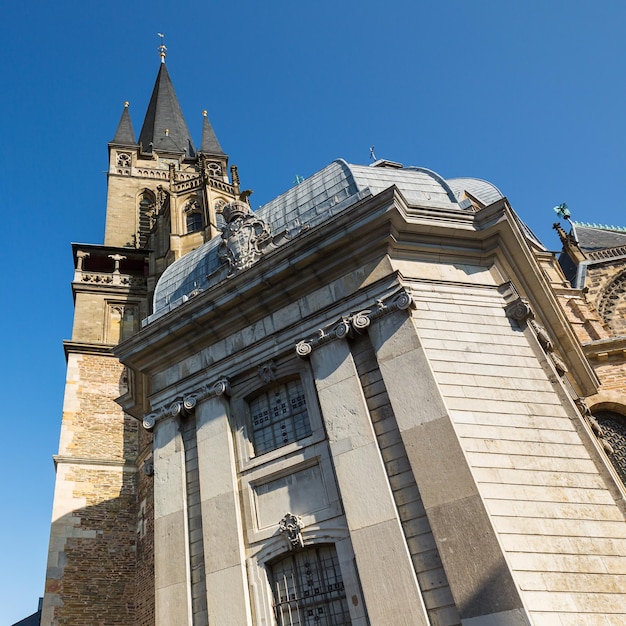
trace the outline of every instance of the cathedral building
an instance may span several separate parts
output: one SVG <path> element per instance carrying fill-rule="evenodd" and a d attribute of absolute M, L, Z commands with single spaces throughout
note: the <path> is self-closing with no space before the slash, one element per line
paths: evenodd
<path fill-rule="evenodd" d="M 163 47 L 159 72 L 138 140 L 126 104 L 110 147 L 104 244 L 73 244 L 75 314 L 72 339 L 65 342 L 67 374 L 42 621 L 46 626 L 173 626 L 367 626 L 515 626 L 620 625 L 626 622 L 625 428 L 626 232 L 574 225 L 570 234 L 558 227 L 564 248 L 560 261 L 538 241 L 494 184 L 473 178 L 446 179 L 429 169 L 379 159 L 366 167 L 338 159 L 254 212 L 205 112 L 199 149 L 193 142 L 168 73 Z"/>

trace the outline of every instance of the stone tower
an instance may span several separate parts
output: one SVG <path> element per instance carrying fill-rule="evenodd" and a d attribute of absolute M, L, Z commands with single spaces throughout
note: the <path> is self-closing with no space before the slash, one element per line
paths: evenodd
<path fill-rule="evenodd" d="M 223 151 L 204 111 L 201 147 L 196 150 L 184 118 L 165 63 L 165 46 L 160 46 L 161 63 L 138 142 L 135 138 L 127 102 L 113 139 L 109 144 L 108 189 L 104 245 L 73 245 L 75 271 L 72 286 L 76 306 L 71 340 L 65 342 L 67 374 L 59 451 L 55 458 L 56 482 L 42 624 L 93 624 L 146 625 L 154 622 L 154 590 L 152 524 L 151 434 L 137 427 L 137 421 L 123 412 L 115 400 L 127 392 L 127 375 L 111 348 L 134 334 L 151 311 L 151 296 L 158 277 L 170 263 L 216 235 L 220 207 L 240 197 L 236 167 L 231 167 L 232 184 L 227 175 L 228 157 Z"/>
<path fill-rule="evenodd" d="M 109 150 L 109 187 L 104 245 L 74 245 L 76 313 L 72 340 L 66 343 L 68 366 L 43 625 L 198 626 L 535 626 L 626 623 L 626 489 L 612 457 L 616 449 L 592 413 L 597 408 L 626 415 L 623 383 L 611 383 L 610 371 L 623 376 L 623 271 L 614 265 L 625 253 L 619 241 L 595 260 L 580 244 L 571 264 L 592 278 L 587 295 L 529 230 L 494 184 L 471 178 L 446 179 L 429 169 L 382 160 L 365 167 L 338 159 L 252 213 L 223 151 L 205 114 L 200 151 L 195 149 L 165 65 L 162 45 L 161 65 L 138 142 L 126 106 Z"/>

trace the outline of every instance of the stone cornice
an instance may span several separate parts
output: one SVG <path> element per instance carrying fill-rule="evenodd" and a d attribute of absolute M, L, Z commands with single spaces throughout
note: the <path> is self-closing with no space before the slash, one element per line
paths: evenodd
<path fill-rule="evenodd" d="M 75 457 L 64 455 L 53 455 L 53 460 L 55 464 L 55 468 L 59 464 L 82 465 L 86 465 L 108 467 L 117 467 L 122 468 L 126 471 L 137 472 L 137 464 L 135 460 L 117 460 L 94 457 Z"/>
<path fill-rule="evenodd" d="M 373 276 L 377 271 L 375 264 L 389 263 L 388 258 L 412 259 L 437 262 L 494 264 L 503 276 L 514 281 L 519 293 L 527 297 L 534 309 L 541 312 L 542 322 L 559 342 L 559 348 L 575 378 L 578 390 L 584 394 L 591 393 L 598 383 L 583 354 L 582 350 L 543 274 L 507 202 L 503 200 L 476 213 L 459 211 L 442 213 L 408 205 L 397 189 L 391 188 L 374 196 L 365 197 L 320 225 L 310 229 L 306 234 L 275 250 L 251 267 L 229 279 L 215 284 L 181 306 L 155 320 L 115 349 L 123 362 L 137 371 L 150 375 L 168 367 L 169 363 L 192 356 L 197 350 L 222 340 L 245 327 L 250 327 L 270 313 L 287 307 L 317 289 L 368 266 Z M 285 328 L 276 328 L 270 332 L 282 332 Z M 363 287 L 355 284 L 354 293 Z"/>
<path fill-rule="evenodd" d="M 379 299 L 369 308 L 350 315 L 344 315 L 338 320 L 324 327 L 317 330 L 315 334 L 298 342 L 295 349 L 298 356 L 305 358 L 309 356 L 312 350 L 323 344 L 336 339 L 343 339 L 363 333 L 373 321 L 396 310 L 405 310 L 410 308 L 413 304 L 412 296 L 403 288 L 402 288 L 384 300 Z"/>
<path fill-rule="evenodd" d="M 587 358 L 600 361 L 606 360 L 610 357 L 618 357 L 622 358 L 626 357 L 626 336 L 620 336 L 612 338 L 598 340 L 583 344 L 583 350 Z"/>
<path fill-rule="evenodd" d="M 160 419 L 164 419 L 168 417 L 176 418 L 189 416 L 195 408 L 197 403 L 208 398 L 226 395 L 230 395 L 230 386 L 229 381 L 225 378 L 221 378 L 212 383 L 205 383 L 196 389 L 183 396 L 172 399 L 156 410 L 145 415 L 142 420 L 143 427 L 147 430 L 152 430 Z"/>
<path fill-rule="evenodd" d="M 70 340 L 64 340 L 63 345 L 66 358 L 67 359 L 70 353 L 106 356 L 114 357 L 112 350 L 114 346 L 110 344 L 108 345 L 74 341 Z"/>

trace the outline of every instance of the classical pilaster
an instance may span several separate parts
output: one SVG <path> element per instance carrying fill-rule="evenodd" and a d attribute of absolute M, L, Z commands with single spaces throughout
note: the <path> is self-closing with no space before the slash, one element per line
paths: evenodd
<path fill-rule="evenodd" d="M 154 508 L 155 584 L 155 621 L 158 626 L 169 624 L 192 625 L 191 601 L 191 583 L 189 565 L 185 465 L 184 449 L 178 421 L 173 415 L 159 420 L 154 430 Z"/>
<path fill-rule="evenodd" d="M 213 626 L 244 625 L 252 624 L 247 577 L 245 567 L 245 553 L 234 447 L 224 392 L 228 389 L 225 383 L 221 388 L 216 388 L 218 395 L 214 395 L 199 403 L 196 409 L 196 420 L 202 523 L 209 623 Z"/>
<path fill-rule="evenodd" d="M 464 624 L 505 624 L 509 626 L 526 626 L 530 622 L 462 449 L 411 317 L 401 310 L 375 320 L 370 324 L 368 330 L 413 473 L 416 479 L 457 607 Z"/>
<path fill-rule="evenodd" d="M 318 344 L 315 350 L 309 351 L 322 412 L 328 433 L 329 443 L 369 618 L 372 624 L 416 625 L 429 623 L 418 584 L 399 520 L 354 363 L 346 341 L 329 341 Z"/>

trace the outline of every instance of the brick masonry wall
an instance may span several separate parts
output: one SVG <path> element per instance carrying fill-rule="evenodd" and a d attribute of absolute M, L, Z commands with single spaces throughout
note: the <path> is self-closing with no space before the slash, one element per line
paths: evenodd
<path fill-rule="evenodd" d="M 136 626 L 153 626 L 155 622 L 155 616 L 154 553 L 154 501 L 153 476 L 148 475 L 145 470 L 145 463 L 152 463 L 153 435 L 143 428 L 139 428 L 139 444 L 140 458 L 144 461 L 138 464 L 137 483 L 137 502 L 138 508 L 137 523 L 136 586 L 135 590 L 136 606 Z"/>
<path fill-rule="evenodd" d="M 139 446 L 138 422 L 124 414 L 114 400 L 120 393 L 123 368 L 114 357 L 106 355 L 70 354 L 59 451 L 49 558 L 42 621 L 43 625 L 85 626 L 135 626 L 137 607 L 142 601 L 137 595 L 137 553 L 138 495 L 150 502 L 149 483 L 139 478 L 135 463 Z M 153 578 L 145 576 L 146 585 L 153 586 Z M 145 603 L 150 604 L 150 597 L 144 586 Z M 150 609 L 142 608 L 142 615 L 150 614 Z M 141 625 L 153 623 L 147 618 Z"/>
<path fill-rule="evenodd" d="M 610 340 L 615 334 L 601 318 L 594 306 L 583 295 L 559 295 L 558 300 L 581 344 L 590 344 L 596 341 Z M 615 391 L 623 393 L 626 389 L 626 359 L 623 353 L 619 352 L 612 353 L 609 349 L 606 356 L 599 358 L 591 358 L 590 362 L 600 382 L 599 392 Z"/>

